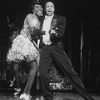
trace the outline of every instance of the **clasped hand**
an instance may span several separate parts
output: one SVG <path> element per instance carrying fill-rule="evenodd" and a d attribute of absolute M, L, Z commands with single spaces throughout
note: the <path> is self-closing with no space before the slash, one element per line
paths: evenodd
<path fill-rule="evenodd" d="M 49 32 L 50 35 L 55 35 L 56 37 L 58 33 L 57 32 L 58 28 L 52 28 Z"/>
<path fill-rule="evenodd" d="M 32 38 L 33 37 L 37 39 L 40 39 L 41 36 L 45 34 L 45 32 L 38 29 L 34 30 L 34 33 L 32 34 Z"/>

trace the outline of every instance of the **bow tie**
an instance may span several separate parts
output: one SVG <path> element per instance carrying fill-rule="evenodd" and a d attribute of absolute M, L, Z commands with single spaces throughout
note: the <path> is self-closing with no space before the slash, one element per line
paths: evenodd
<path fill-rule="evenodd" d="M 49 16 L 45 15 L 45 19 L 51 18 L 53 16 Z"/>
<path fill-rule="evenodd" d="M 45 15 L 45 19 L 48 19 L 48 17 L 49 16 Z"/>

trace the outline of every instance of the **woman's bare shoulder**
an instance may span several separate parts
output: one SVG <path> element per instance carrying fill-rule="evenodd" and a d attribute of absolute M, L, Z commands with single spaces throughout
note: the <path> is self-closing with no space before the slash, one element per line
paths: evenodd
<path fill-rule="evenodd" d="M 32 17 L 32 14 L 30 13 L 28 14 L 27 14 L 26 18 L 28 18 Z"/>

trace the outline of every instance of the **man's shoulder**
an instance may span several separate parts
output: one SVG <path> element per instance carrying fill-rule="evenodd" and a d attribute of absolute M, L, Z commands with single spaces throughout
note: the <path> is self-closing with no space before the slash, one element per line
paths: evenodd
<path fill-rule="evenodd" d="M 66 17 L 62 15 L 59 15 L 55 14 L 54 16 L 58 18 L 65 19 Z"/>
<path fill-rule="evenodd" d="M 60 20 L 58 21 L 62 21 L 66 22 L 66 17 L 62 15 L 54 15 L 55 17 L 53 18 Z"/>

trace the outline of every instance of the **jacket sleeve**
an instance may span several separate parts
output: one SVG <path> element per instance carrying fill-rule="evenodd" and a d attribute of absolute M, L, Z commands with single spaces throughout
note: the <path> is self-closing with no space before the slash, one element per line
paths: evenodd
<path fill-rule="evenodd" d="M 64 34 L 66 25 L 66 21 L 65 17 L 60 17 L 58 22 L 57 27 L 58 28 L 57 31 L 57 38 L 62 38 Z"/>

